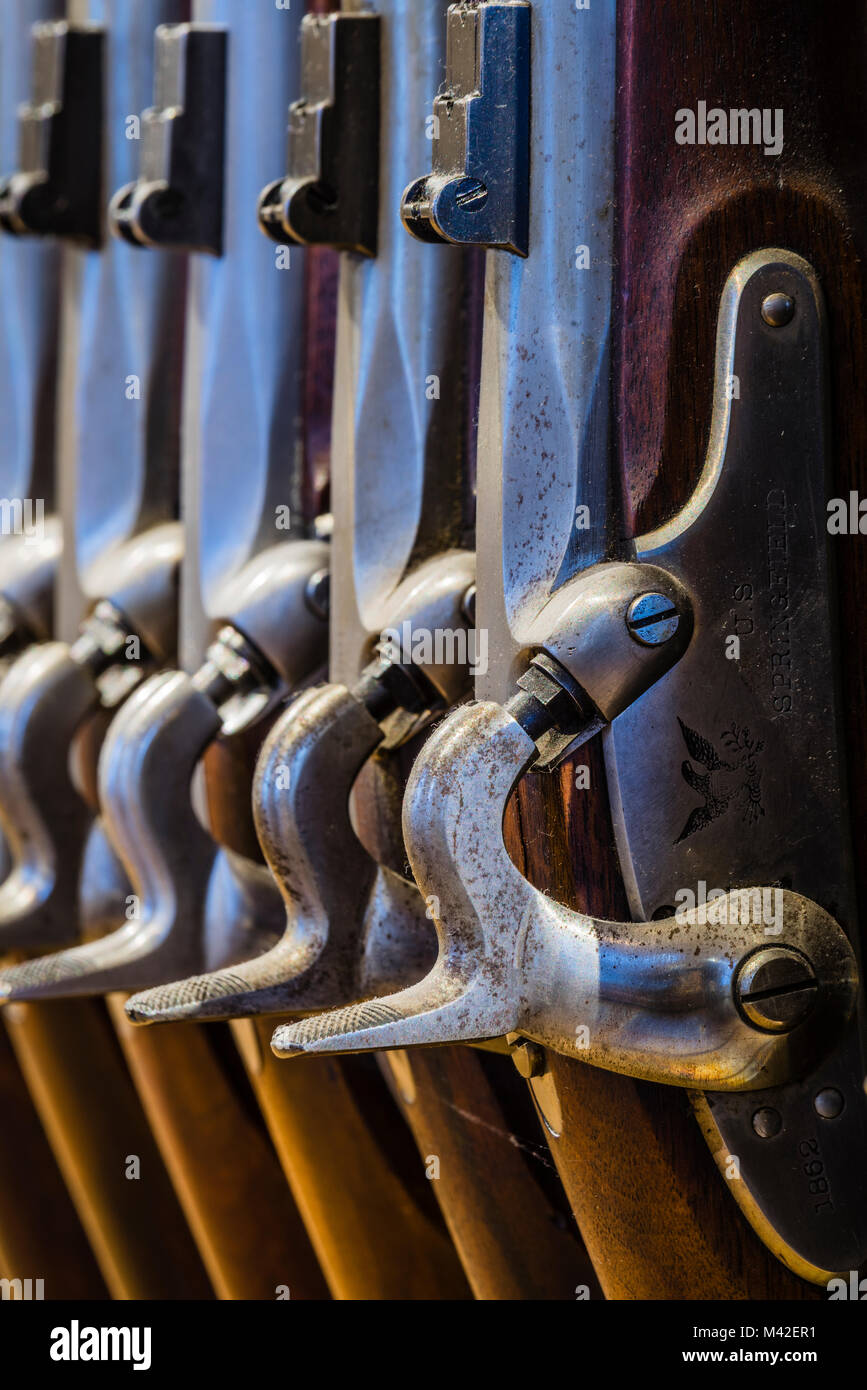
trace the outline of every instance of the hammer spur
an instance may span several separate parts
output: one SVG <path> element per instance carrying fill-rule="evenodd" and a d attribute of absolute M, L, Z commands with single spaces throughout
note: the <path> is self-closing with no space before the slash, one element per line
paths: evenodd
<path fill-rule="evenodd" d="M 650 924 L 610 923 L 567 909 L 533 888 L 508 857 L 502 834 L 503 815 L 510 792 L 537 752 L 534 741 L 506 708 L 493 704 L 474 704 L 458 710 L 433 733 L 411 774 L 404 806 L 404 828 L 410 861 L 422 894 L 435 903 L 439 954 L 433 971 L 411 989 L 277 1029 L 271 1046 L 279 1057 L 479 1041 L 515 1033 L 596 1066 L 657 1082 L 719 1091 L 760 1089 L 798 1076 L 839 1035 L 854 1007 L 858 971 L 843 930 L 820 908 L 795 894 L 783 892 L 783 929 L 773 948 L 811 964 L 808 1006 L 792 1026 L 775 1032 L 756 1025 L 744 1008 L 749 961 L 769 944 L 761 926 L 742 913 L 736 891 L 716 904 L 709 931 L 693 910 Z"/>
<path fill-rule="evenodd" d="M 257 638 L 254 647 L 235 626 L 223 628 L 196 676 L 170 671 L 154 676 L 134 693 L 114 719 L 100 757 L 100 802 L 108 837 L 132 883 L 128 920 L 111 933 L 48 958 L 8 968 L 0 979 L 0 1001 L 96 994 L 159 985 L 182 973 L 211 966 L 215 950 L 220 964 L 249 947 L 241 893 L 233 899 L 241 919 L 233 935 L 219 917 L 213 935 L 201 925 L 217 848 L 194 812 L 190 789 L 197 762 L 231 717 L 242 719 L 247 710 L 273 698 L 281 680 L 292 680 L 318 658 L 324 625 L 304 604 L 304 591 L 310 575 L 322 567 L 328 548 L 313 541 L 272 547 L 238 573 L 233 594 L 240 621 Z M 140 539 L 126 548 L 124 564 L 116 569 L 116 591 L 162 656 L 171 638 L 160 610 L 165 587 L 156 582 L 153 552 Z M 81 672 L 87 699 L 95 701 L 94 679 L 122 653 L 127 627 L 111 605 L 100 604 L 68 656 L 70 670 Z M 176 529 L 167 526 L 154 533 L 160 550 L 170 557 Z M 63 701 L 64 714 L 81 722 L 73 701 Z M 77 867 L 89 823 L 89 812 L 73 864 Z M 298 640 L 290 657 L 286 651 L 286 631 Z M 79 889 L 77 868 L 68 893 L 73 901 Z M 49 766 L 66 765 L 65 746 Z M 106 566 L 93 579 L 107 586 Z M 79 797 L 78 813 L 87 811 Z"/>
<path fill-rule="evenodd" d="M 199 754 L 214 735 L 219 720 L 212 704 L 182 672 L 157 674 L 131 697 L 112 722 L 100 762 L 100 799 L 112 843 L 133 884 L 132 918 L 106 937 L 5 970 L 0 978 L 0 1002 L 98 994 L 130 989 L 164 971 L 167 977 L 198 962 L 199 938 L 186 924 L 196 922 L 195 900 L 205 891 L 215 848 L 196 817 L 190 801 L 189 786 Z"/>
<path fill-rule="evenodd" d="M 285 903 L 285 929 L 282 937 L 269 951 L 224 970 L 143 993 L 128 1001 L 127 1014 L 135 1022 L 219 1019 L 322 1008 L 336 999 L 357 998 L 357 978 L 368 903 L 376 882 L 376 868 L 355 835 L 350 820 L 349 797 L 358 772 L 382 740 L 382 729 L 360 700 L 344 687 L 325 685 L 300 694 L 263 745 L 254 783 L 254 811 L 260 841 Z"/>
<path fill-rule="evenodd" d="M 89 672 L 72 658 L 68 645 L 54 642 L 33 647 L 18 658 L 0 685 L 0 817 L 14 866 L 0 888 L 0 950 L 29 946 L 37 949 L 60 945 L 76 936 L 75 914 L 69 910 L 76 893 L 80 858 L 92 818 L 69 773 L 69 750 L 77 729 L 94 705 L 94 687 Z"/>
<path fill-rule="evenodd" d="M 112 565 L 114 584 L 104 589 L 113 599 L 100 601 L 82 624 L 75 643 L 43 643 L 23 653 L 10 669 L 0 692 L 0 816 L 13 859 L 12 871 L 0 890 L 0 949 L 42 949 L 64 944 L 78 935 L 77 893 L 81 860 L 93 815 L 73 780 L 69 764 L 74 740 L 85 719 L 101 705 L 116 703 L 142 678 L 149 663 L 164 656 L 164 644 L 172 640 L 171 621 L 156 616 L 174 582 L 180 536 L 177 526 L 156 527 L 115 550 Z"/>
<path fill-rule="evenodd" d="M 354 833 L 350 813 L 350 795 L 358 774 L 376 749 L 402 743 L 467 685 L 467 665 L 444 659 L 415 664 L 411 654 L 421 634 L 464 635 L 467 653 L 468 618 L 462 612 L 462 599 L 472 580 L 472 556 L 455 550 L 419 566 L 390 597 L 389 625 L 354 690 L 340 684 L 323 685 L 298 696 L 266 740 L 260 756 L 252 794 L 258 839 L 286 903 L 286 929 L 280 941 L 263 954 L 240 963 L 226 961 L 230 969 L 139 994 L 127 1003 L 128 1016 L 135 1022 L 226 1019 L 266 1013 L 307 1012 L 346 1003 L 423 975 L 432 958 L 433 931 L 415 887 L 373 861 Z"/>

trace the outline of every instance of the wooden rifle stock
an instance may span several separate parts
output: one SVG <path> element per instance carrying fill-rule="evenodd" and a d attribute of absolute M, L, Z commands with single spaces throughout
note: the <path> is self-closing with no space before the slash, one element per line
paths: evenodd
<path fill-rule="evenodd" d="M 129 1024 L 123 1012 L 124 995 L 110 995 L 107 1001 L 117 1034 L 155 1138 L 217 1296 L 222 1299 L 275 1299 L 281 1287 L 288 1287 L 292 1299 L 328 1298 L 327 1288 L 284 1176 L 255 1108 L 252 1094 L 249 1108 L 213 1045 L 224 1030 L 215 1024 L 207 1034 L 204 1025 L 182 1024 L 140 1030 Z"/>
<path fill-rule="evenodd" d="M 257 1115 L 252 1095 L 249 1108 L 224 1061 L 235 1056 L 230 1042 L 221 1054 L 213 1045 L 224 1031 L 188 1024 L 142 1030 L 131 1025 L 123 1012 L 124 995 L 107 996 L 108 1011 L 147 1120 L 213 1288 L 220 1299 L 272 1299 L 280 1286 L 290 1287 L 292 1298 L 327 1298 L 325 1284 L 272 1147 Z M 82 732 L 80 764 L 85 795 L 94 810 L 98 805 L 97 765 L 109 718 L 104 713 L 89 721 Z M 224 791 L 229 801 L 237 790 L 233 783 Z M 109 931 L 117 925 L 108 916 L 103 926 Z"/>
<path fill-rule="evenodd" d="M 117 1299 L 198 1299 L 212 1297 L 212 1291 L 101 1002 L 79 1000 L 8 1005 L 4 1012 L 6 1027 L 33 1100 L 111 1296 Z M 128 1160 L 134 1156 L 140 1160 L 138 1179 L 127 1177 Z"/>
<path fill-rule="evenodd" d="M 106 1299 L 106 1287 L 22 1077 L 5 1029 L 0 1025 L 0 1111 L 3 1117 L 4 1140 L 0 1145 L 0 1275 L 9 1279 L 43 1279 L 45 1299 Z"/>
<path fill-rule="evenodd" d="M 413 1147 L 372 1058 L 314 1061 L 293 1065 L 277 1061 L 270 1050 L 270 1039 L 279 1018 L 254 1018 L 231 1023 L 292 1190 L 334 1298 L 345 1300 L 450 1300 L 470 1297 L 463 1272 L 427 1186 L 422 1166 L 407 1150 Z"/>
<path fill-rule="evenodd" d="M 392 1071 L 392 1090 L 415 1137 L 423 1163 L 438 1159 L 436 1180 L 431 1184 L 474 1294 L 478 1300 L 564 1300 L 599 1296 L 598 1280 L 567 1209 L 522 1081 L 508 1058 L 470 1048 L 454 1047 L 390 1053 L 383 1057 L 384 1068 Z"/>

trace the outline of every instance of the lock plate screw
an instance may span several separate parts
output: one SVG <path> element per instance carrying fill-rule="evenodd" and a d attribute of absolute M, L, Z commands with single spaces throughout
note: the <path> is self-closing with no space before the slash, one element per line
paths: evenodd
<path fill-rule="evenodd" d="M 804 1020 L 816 1001 L 818 986 L 812 965 L 801 953 L 787 947 L 775 947 L 760 950 L 747 958 L 739 970 L 735 985 L 737 1003 L 743 1016 L 755 1027 L 767 1032 L 785 1032 L 794 1028 Z"/>
<path fill-rule="evenodd" d="M 633 639 L 643 645 L 650 646 L 662 645 L 670 640 L 678 630 L 680 618 L 677 608 L 673 604 L 670 598 L 658 593 L 648 593 L 636 597 L 629 606 L 626 619 L 627 627 Z"/>

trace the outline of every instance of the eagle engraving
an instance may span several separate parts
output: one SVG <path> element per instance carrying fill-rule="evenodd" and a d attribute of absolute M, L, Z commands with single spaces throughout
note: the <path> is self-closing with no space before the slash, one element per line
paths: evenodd
<path fill-rule="evenodd" d="M 720 735 L 720 740 L 725 750 L 725 758 L 720 756 L 710 741 L 678 719 L 684 741 L 691 758 L 705 770 L 700 772 L 689 759 L 683 762 L 681 770 L 686 783 L 703 797 L 703 804 L 693 809 L 675 843 L 679 843 L 717 819 L 734 804 L 742 805 L 742 820 L 750 826 L 765 814 L 761 799 L 761 773 L 756 760 L 763 747 L 763 742 L 751 739 L 749 730 L 734 723 Z"/>

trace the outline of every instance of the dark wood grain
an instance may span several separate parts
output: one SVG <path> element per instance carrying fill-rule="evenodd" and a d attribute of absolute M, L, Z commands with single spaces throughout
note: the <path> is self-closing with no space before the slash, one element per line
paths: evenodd
<path fill-rule="evenodd" d="M 448 1300 L 469 1298 L 470 1291 L 409 1135 L 372 1058 L 307 1059 L 301 1063 L 277 1061 L 270 1050 L 270 1038 L 280 1019 L 254 1019 L 232 1024 L 295 1198 L 334 1297 L 341 1300 Z"/>
<path fill-rule="evenodd" d="M 282 710 L 279 706 L 243 728 L 226 735 L 222 734 L 209 745 L 203 757 L 203 767 L 209 829 L 217 843 L 229 850 L 259 864 L 265 862 L 255 830 L 252 802 L 252 783 L 256 762 L 264 740 Z"/>
<path fill-rule="evenodd" d="M 742 3 L 737 6 L 677 0 L 662 7 L 626 0 L 619 8 L 617 268 L 613 390 L 618 457 L 633 534 L 670 517 L 686 499 L 701 467 L 708 436 L 716 316 L 723 282 L 739 257 L 762 246 L 777 245 L 799 252 L 816 266 L 826 296 L 831 333 L 835 496 L 864 486 L 867 422 L 864 401 L 865 120 L 863 75 L 867 58 L 867 11 L 854 3 Z M 821 1292 L 792 1277 L 764 1250 L 729 1197 L 697 1132 L 684 1095 L 551 1058 L 566 1128 L 552 1149 L 604 1289 L 612 1298 L 814 1298 Z M 535 883 L 563 899 L 610 916 L 625 912 L 597 750 L 584 750 L 580 761 L 593 763 L 593 794 L 576 790 L 568 767 L 559 781 L 527 779 L 510 817 L 512 850 Z M 836 553 L 853 822 L 865 824 L 864 647 L 865 541 L 841 538 Z M 777 159 L 752 146 L 678 146 L 674 140 L 675 112 L 703 100 L 710 106 L 784 109 L 784 149 Z"/>
<path fill-rule="evenodd" d="M 214 1296 L 101 1001 L 75 1000 L 35 1004 L 11 1004 L 4 1010 L 4 1019 L 17 1059 L 111 1296 L 118 1299 L 200 1299 Z M 127 1160 L 132 1155 L 140 1159 L 140 1178 L 127 1177 Z"/>
<path fill-rule="evenodd" d="M 568 1208 L 526 1088 L 509 1058 L 460 1046 L 385 1054 L 382 1059 L 383 1071 L 391 1070 L 391 1086 L 416 1140 L 418 1152 L 477 1300 L 573 1300 L 582 1285 L 595 1297 L 600 1294 L 595 1274 Z"/>
<path fill-rule="evenodd" d="M 247 1105 L 242 1091 L 247 1076 L 232 1077 L 216 1044 L 224 1025 L 179 1024 L 145 1029 L 132 1027 L 123 1015 L 124 996 L 114 995 L 108 998 L 110 1015 L 155 1138 L 209 1277 L 219 1298 L 275 1300 L 279 1286 L 288 1286 L 292 1299 L 327 1299 L 328 1291 L 299 1214 L 251 1094 Z"/>
<path fill-rule="evenodd" d="M 22 1076 L 4 1028 L 0 1024 L 0 1112 L 3 1135 L 0 1145 L 0 1275 L 7 1278 L 44 1279 L 44 1299 L 106 1299 L 107 1290 Z"/>

